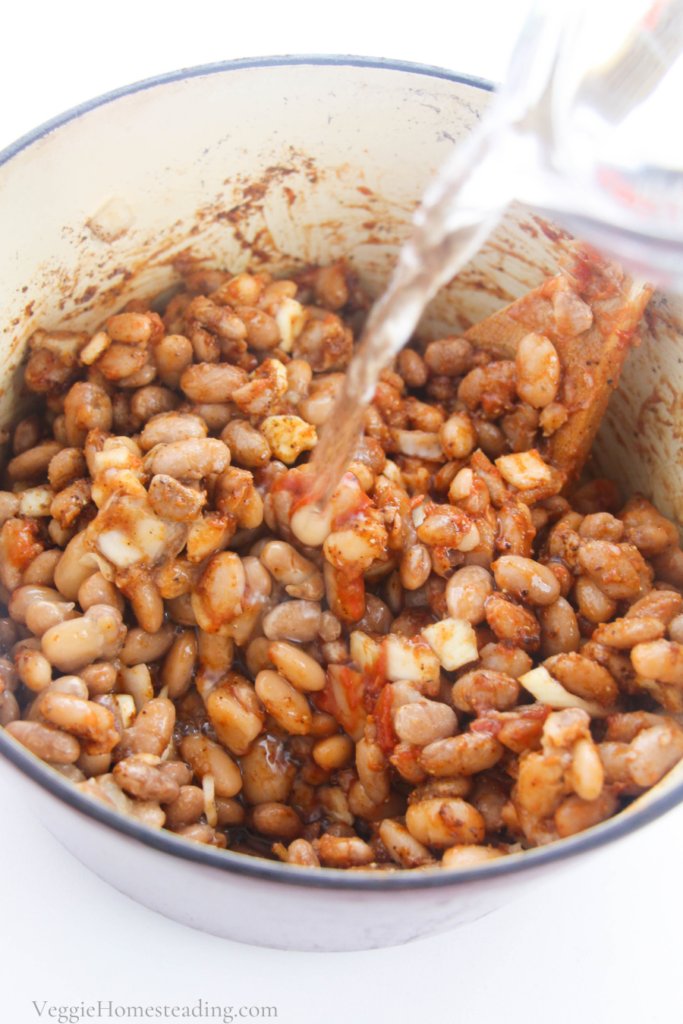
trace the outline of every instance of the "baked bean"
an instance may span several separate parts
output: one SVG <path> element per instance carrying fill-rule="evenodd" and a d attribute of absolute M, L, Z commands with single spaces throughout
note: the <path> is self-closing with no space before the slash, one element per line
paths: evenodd
<path fill-rule="evenodd" d="M 304 867 L 320 867 L 320 862 L 313 846 L 307 841 L 303 839 L 295 839 L 288 848 L 287 853 L 287 863 L 294 864 Z"/>
<path fill-rule="evenodd" d="M 287 680 L 272 670 L 264 670 L 256 676 L 255 689 L 257 694 L 268 711 L 285 730 L 294 735 L 305 735 L 310 731 L 311 723 L 311 711 L 305 696 L 288 683 Z"/>
<path fill-rule="evenodd" d="M 169 744 L 175 723 L 176 715 L 175 707 L 172 702 L 164 698 L 156 697 L 146 703 L 138 713 L 132 725 L 124 730 L 118 750 L 122 758 L 138 753 L 149 753 L 161 757 Z"/>
<path fill-rule="evenodd" d="M 121 633 L 122 619 L 120 612 L 112 607 L 104 605 L 97 605 L 90 608 L 84 616 L 63 622 L 48 629 L 42 636 L 42 652 L 50 663 L 64 672 L 74 672 L 95 660 L 105 653 L 108 645 L 116 642 Z"/>
<path fill-rule="evenodd" d="M 496 673 L 501 673 L 515 680 L 531 669 L 533 663 L 531 658 L 523 650 L 504 643 L 489 643 L 479 650 L 481 668 Z"/>
<path fill-rule="evenodd" d="M 265 717 L 260 700 L 251 684 L 245 679 L 233 673 L 233 678 L 212 690 L 206 698 L 206 708 L 220 742 L 236 755 L 245 754 L 254 740 L 261 731 Z"/>
<path fill-rule="evenodd" d="M 658 639 L 653 641 L 637 644 L 631 652 L 631 659 L 636 672 L 643 677 L 678 686 L 683 685 L 683 646 L 674 641 L 668 641 L 664 639 Z"/>
<path fill-rule="evenodd" d="M 443 339 L 431 342 L 425 350 L 424 361 L 430 373 L 437 376 L 454 377 L 459 377 L 467 373 L 473 364 L 474 351 L 471 344 L 464 338 L 450 336 Z"/>
<path fill-rule="evenodd" d="M 80 674 L 87 686 L 90 697 L 111 693 L 116 684 L 117 676 L 117 671 L 115 666 L 107 662 L 95 662 L 80 669 Z"/>
<path fill-rule="evenodd" d="M 337 734 L 319 739 L 312 749 L 312 756 L 315 762 L 326 771 L 332 772 L 347 765 L 353 758 L 355 751 L 354 743 L 347 735 Z"/>
<path fill-rule="evenodd" d="M 164 623 L 158 631 L 150 633 L 139 627 L 133 627 L 127 633 L 125 643 L 120 654 L 122 662 L 126 665 L 132 665 L 157 661 L 166 655 L 174 640 L 174 631 L 171 623 Z"/>
<path fill-rule="evenodd" d="M 178 388 L 184 371 L 189 367 L 193 359 L 193 350 L 190 341 L 182 335 L 166 335 L 159 343 L 154 346 L 153 355 L 159 376 L 165 385 L 172 388 Z"/>
<path fill-rule="evenodd" d="M 190 438 L 186 440 L 176 441 L 154 450 L 152 454 L 150 466 L 153 475 L 164 474 L 180 479 L 195 480 L 224 472 L 230 462 L 230 449 L 221 441 L 209 438 Z"/>
<path fill-rule="evenodd" d="M 563 597 L 559 597 L 553 604 L 538 610 L 538 616 L 541 627 L 541 653 L 543 657 L 549 657 L 557 654 L 578 651 L 580 644 L 580 635 L 576 615 L 571 605 Z"/>
<path fill-rule="evenodd" d="M 291 644 L 283 642 L 268 643 L 267 656 L 277 669 L 288 681 L 294 687 L 302 692 L 317 691 L 322 690 L 326 683 L 325 673 L 318 663 L 307 654 Z"/>
<path fill-rule="evenodd" d="M 135 755 L 119 762 L 113 769 L 114 778 L 117 783 L 124 791 L 141 800 L 163 803 L 169 803 L 177 799 L 181 790 L 175 781 L 161 773 L 157 768 L 142 760 L 146 755 Z"/>
<path fill-rule="evenodd" d="M 400 567 L 400 579 L 404 588 L 411 591 L 417 590 L 425 584 L 431 573 L 432 565 L 428 547 L 423 544 L 416 544 L 405 552 L 402 557 Z"/>
<path fill-rule="evenodd" d="M 596 624 L 607 622 L 617 613 L 617 603 L 605 594 L 594 580 L 587 576 L 581 576 L 576 579 L 574 586 L 575 597 L 581 614 L 591 623 Z"/>
<path fill-rule="evenodd" d="M 506 555 L 498 559 L 491 567 L 495 575 L 496 582 L 500 590 L 507 593 L 528 604 L 546 606 L 553 604 L 560 595 L 560 586 L 557 578 L 549 568 L 533 560 L 514 555 Z"/>
<path fill-rule="evenodd" d="M 80 752 L 80 746 L 76 738 L 69 733 L 40 722 L 12 721 L 5 725 L 6 731 L 34 754 L 44 760 L 58 764 L 72 764 L 78 759 Z"/>
<path fill-rule="evenodd" d="M 446 589 L 446 599 L 449 615 L 454 618 L 464 618 L 476 626 L 486 618 L 486 602 L 493 592 L 493 580 L 491 574 L 485 569 L 479 566 L 468 566 L 456 571 L 448 582 Z"/>
<path fill-rule="evenodd" d="M 532 332 L 520 340 L 515 357 L 516 389 L 521 399 L 536 408 L 542 409 L 555 400 L 557 394 L 561 373 L 561 364 L 555 347 L 547 337 Z"/>
<path fill-rule="evenodd" d="M 486 620 L 498 639 L 520 647 L 529 652 L 537 651 L 540 645 L 541 633 L 540 625 L 534 614 L 529 610 L 513 604 L 505 599 L 494 594 L 486 601 Z"/>
<path fill-rule="evenodd" d="M 84 613 L 94 605 L 110 605 L 118 610 L 122 615 L 125 609 L 125 605 L 123 596 L 116 586 L 105 578 L 101 572 L 96 572 L 85 580 L 79 588 L 77 599 Z"/>
<path fill-rule="evenodd" d="M 398 371 L 407 386 L 415 388 L 423 387 L 427 383 L 428 372 L 425 363 L 421 357 L 416 351 L 406 348 L 399 353 L 398 360 Z"/>
<path fill-rule="evenodd" d="M 452 697 L 455 707 L 465 713 L 477 715 L 491 709 L 502 711 L 516 706 L 519 695 L 519 686 L 516 680 L 502 673 L 483 668 L 475 670 L 464 675 L 453 686 Z"/>
<path fill-rule="evenodd" d="M 406 868 L 426 867 L 435 863 L 435 859 L 426 846 L 415 838 L 406 827 L 391 819 L 387 818 L 382 821 L 379 828 L 379 835 L 392 860 Z"/>
<path fill-rule="evenodd" d="M 185 630 L 176 637 L 164 660 L 160 676 L 162 685 L 166 687 L 168 695 L 171 700 L 177 699 L 187 692 L 191 684 L 197 661 L 197 639 L 193 630 Z"/>
<path fill-rule="evenodd" d="M 587 700 L 596 701 L 601 704 L 609 706 L 615 702 L 618 696 L 618 689 L 613 678 L 605 668 L 576 652 L 558 654 L 547 659 L 544 664 L 548 671 L 570 692 Z"/>
<path fill-rule="evenodd" d="M 578 530 L 580 537 L 587 539 L 601 540 L 616 543 L 622 540 L 624 533 L 624 523 L 607 512 L 592 513 L 585 516 Z"/>
<path fill-rule="evenodd" d="M 601 624 L 591 638 L 597 643 L 619 649 L 629 649 L 639 644 L 661 639 L 665 633 L 665 625 L 657 619 L 652 617 L 639 616 L 630 618 L 617 619 L 613 622 Z"/>
<path fill-rule="evenodd" d="M 76 535 L 68 544 L 55 569 L 54 576 L 55 587 L 68 601 L 77 601 L 80 587 L 88 577 L 98 571 L 97 563 L 86 562 L 85 557 L 89 552 L 87 546 L 87 538 L 84 531 Z"/>
<path fill-rule="evenodd" d="M 631 600 L 640 596 L 648 589 L 653 574 L 637 549 L 631 544 L 614 544 L 609 542 L 589 540 L 582 542 L 578 554 L 580 568 L 593 580 L 608 597 L 614 600 L 626 599 Z"/>
<path fill-rule="evenodd" d="M 447 848 L 441 860 L 442 868 L 459 869 L 468 869 L 498 859 L 504 855 L 502 851 L 491 847 L 468 845 L 458 845 Z"/>
<path fill-rule="evenodd" d="M 294 840 L 302 831 L 303 825 L 299 816 L 294 809 L 282 803 L 272 802 L 266 802 L 258 805 L 254 810 L 252 819 L 254 828 L 262 834 L 273 838 L 278 837 L 288 841 Z"/>
<path fill-rule="evenodd" d="M 191 785 L 181 785 L 178 790 L 178 794 L 172 801 L 165 804 L 164 809 L 166 817 L 165 825 L 169 829 L 174 830 L 196 823 L 204 812 L 204 794 L 201 788 Z"/>
<path fill-rule="evenodd" d="M 57 693 L 48 693 L 41 701 L 40 712 L 47 721 L 85 741 L 86 752 L 100 752 L 109 753 L 118 742 L 121 737 L 114 727 L 114 718 L 106 708 L 98 704 L 69 694 Z"/>
<path fill-rule="evenodd" d="M 425 800 L 409 806 L 406 815 L 406 825 L 412 836 L 424 845 L 438 849 L 442 849 L 460 844 L 479 844 L 483 842 L 485 831 L 484 822 L 480 814 L 469 804 L 458 798 Z"/>
<path fill-rule="evenodd" d="M 229 798 L 233 797 L 241 790 L 242 782 L 238 767 L 222 747 L 201 734 L 193 734 L 183 738 L 180 746 L 181 754 L 191 767 L 194 773 L 201 782 L 206 774 L 213 775 L 215 792 L 217 796 Z"/>
<path fill-rule="evenodd" d="M 272 640 L 291 640 L 305 643 L 314 640 L 317 636 L 321 621 L 321 609 L 319 603 L 302 600 L 293 600 L 278 605 L 265 616 L 262 622 L 262 627 L 266 636 Z"/>
<path fill-rule="evenodd" d="M 445 776 L 472 775 L 490 768 L 500 760 L 504 752 L 503 746 L 493 737 L 483 733 L 468 732 L 457 736 L 438 740 L 425 747 L 420 758 L 420 764 L 429 774 L 441 777 Z"/>
<path fill-rule="evenodd" d="M 470 455 L 477 445 L 477 435 L 471 419 L 466 412 L 456 412 L 440 427 L 439 437 L 444 454 L 450 459 L 465 459 Z"/>
<path fill-rule="evenodd" d="M 285 803 L 288 797 L 296 774 L 296 766 L 286 760 L 282 743 L 273 737 L 261 736 L 255 741 L 249 750 L 240 760 L 243 782 L 243 795 L 248 804 L 255 805 L 268 802 Z"/>
<path fill-rule="evenodd" d="M 35 692 L 39 692 L 49 685 L 52 679 L 52 667 L 50 663 L 40 652 L 31 650 L 23 650 L 18 653 L 15 659 L 16 670 L 19 678 L 29 689 Z"/>
<path fill-rule="evenodd" d="M 394 729 L 400 741 L 416 745 L 424 746 L 453 735 L 457 730 L 457 717 L 449 706 L 436 701 L 422 700 L 422 701 L 406 704 L 398 708 L 394 716 Z"/>
<path fill-rule="evenodd" d="M 7 466 L 7 473 L 11 481 L 31 481 L 43 479 L 46 475 L 51 461 L 61 450 L 63 445 L 56 441 L 44 441 L 10 460 Z"/>
<path fill-rule="evenodd" d="M 591 801 L 582 800 L 579 796 L 570 796 L 565 799 L 555 813 L 555 823 L 560 837 L 567 837 L 599 823 L 612 815 L 618 807 L 617 797 L 606 789 L 599 797 Z"/>
<path fill-rule="evenodd" d="M 140 437 L 140 447 L 145 452 L 149 451 L 159 444 L 168 444 L 182 440 L 201 439 L 206 438 L 208 431 L 206 423 L 200 416 L 186 412 L 165 410 L 148 418 Z"/>

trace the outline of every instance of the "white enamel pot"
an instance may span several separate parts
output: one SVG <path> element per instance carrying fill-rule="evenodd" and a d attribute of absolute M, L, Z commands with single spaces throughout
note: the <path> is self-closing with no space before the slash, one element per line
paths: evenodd
<path fill-rule="evenodd" d="M 256 265 L 279 271 L 347 256 L 373 294 L 382 287 L 424 186 L 458 139 L 470 130 L 492 98 L 489 84 L 430 67 L 349 57 L 300 57 L 237 61 L 178 72 L 128 87 L 83 105 L 36 130 L 0 154 L 0 366 L 0 425 L 10 424 L 24 401 L 21 364 L 29 335 L 38 325 L 92 328 L 131 297 L 163 290 L 177 279 L 174 260 L 208 260 L 233 272 Z M 123 892 L 160 913 L 198 929 L 253 944 L 300 950 L 349 950 L 393 945 L 470 922 L 516 898 L 543 876 L 566 867 L 660 815 L 683 799 L 683 769 L 677 769 L 619 816 L 562 842 L 461 872 L 433 871 L 372 874 L 298 868 L 197 845 L 123 817 L 87 797 L 0 731 L 0 769 L 4 784 L 19 787 L 48 829 L 83 863 Z M 640 349 L 631 358 L 602 429 L 594 458 L 600 471 L 615 477 L 625 490 L 644 490 L 668 514 L 680 519 L 682 469 L 676 443 L 681 406 L 681 308 L 671 297 L 655 296 Z M 466 271 L 435 300 L 422 326 L 426 335 L 457 332 L 537 285 L 557 268 L 566 235 L 518 207 Z"/>

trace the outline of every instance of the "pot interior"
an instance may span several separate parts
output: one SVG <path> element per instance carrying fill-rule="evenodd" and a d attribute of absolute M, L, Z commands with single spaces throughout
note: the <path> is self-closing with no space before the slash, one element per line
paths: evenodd
<path fill-rule="evenodd" d="M 38 326 L 92 329 L 129 299 L 175 286 L 178 262 L 199 263 L 237 271 L 264 268 L 276 273 L 346 257 L 373 296 L 382 290 L 424 188 L 459 139 L 472 130 L 492 99 L 488 87 L 434 70 L 341 59 L 320 63 L 303 58 L 298 62 L 235 63 L 168 77 L 89 104 L 34 133 L 0 156 L 0 318 L 0 427 L 12 423 L 27 400 L 21 379 L 28 337 Z M 655 294 L 643 325 L 641 346 L 630 356 L 600 432 L 589 471 L 615 478 L 625 494 L 642 490 L 666 515 L 683 523 L 683 454 L 678 443 L 683 417 L 683 305 L 676 297 Z M 516 205 L 474 260 L 431 304 L 419 329 L 428 338 L 459 332 L 541 283 L 557 270 L 570 236 Z M 651 802 L 683 772 L 681 765 L 641 800 Z"/>

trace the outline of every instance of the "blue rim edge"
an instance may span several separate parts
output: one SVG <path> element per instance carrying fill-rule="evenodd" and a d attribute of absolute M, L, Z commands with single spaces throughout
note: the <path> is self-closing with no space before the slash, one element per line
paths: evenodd
<path fill-rule="evenodd" d="M 0 151 L 0 166 L 15 156 L 21 151 L 63 125 L 97 108 L 123 97 L 163 85 L 198 77 L 230 71 L 255 68 L 309 65 L 339 67 L 347 66 L 400 71 L 453 81 L 491 92 L 495 90 L 496 84 L 486 79 L 454 72 L 435 66 L 385 58 L 364 57 L 352 55 L 336 55 L 304 54 L 246 58 L 217 62 L 185 68 L 151 77 L 118 88 L 82 103 L 46 121 Z"/>
<path fill-rule="evenodd" d="M 659 817 L 683 801 L 683 782 L 638 810 L 620 814 L 576 836 L 472 869 L 453 872 L 437 869 L 433 871 L 390 872 L 381 876 L 331 869 L 318 871 L 219 850 L 185 840 L 166 831 L 153 829 L 106 806 L 80 792 L 73 784 L 41 761 L 0 728 L 0 754 L 37 784 L 87 818 L 91 818 L 160 852 L 236 874 L 297 886 L 358 891 L 383 891 L 449 887 L 526 871 L 590 851 L 631 833 Z M 432 66 L 391 59 L 338 55 L 299 55 L 239 59 L 177 70 L 124 86 L 85 102 L 47 121 L 0 151 L 0 166 L 20 152 L 58 128 L 98 107 L 135 93 L 182 80 L 241 69 L 305 65 L 340 67 L 362 67 L 398 71 L 456 82 L 491 92 L 496 86 L 490 81 Z"/>

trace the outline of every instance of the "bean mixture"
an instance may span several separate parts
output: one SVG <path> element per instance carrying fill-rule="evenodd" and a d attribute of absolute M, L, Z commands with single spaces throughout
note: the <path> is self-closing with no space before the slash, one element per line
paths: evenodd
<path fill-rule="evenodd" d="M 640 494 L 625 502 L 610 481 L 577 482 L 578 467 L 552 442 L 583 410 L 572 398 L 560 340 L 592 331 L 605 274 L 564 272 L 546 283 L 547 329 L 524 334 L 512 359 L 496 359 L 463 336 L 413 342 L 383 374 L 352 461 L 323 515 L 311 515 L 309 458 L 335 399 L 370 303 L 343 262 L 278 281 L 266 274 L 189 270 L 171 301 L 135 299 L 94 334 L 39 329 L 32 336 L 24 381 L 43 403 L 14 428 L 0 501 L 0 597 L 8 612 L 0 621 L 0 722 L 8 734 L 91 797 L 140 821 L 199 843 L 304 866 L 372 870 L 469 867 L 577 833 L 605 819 L 660 780 L 683 754 L 683 559 L 677 529 Z"/>

